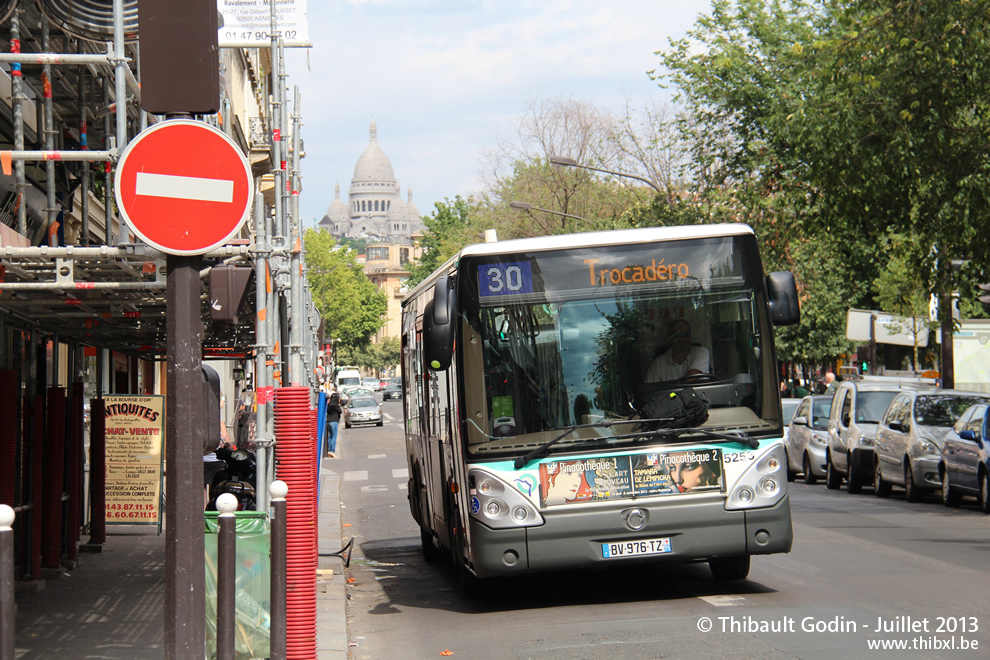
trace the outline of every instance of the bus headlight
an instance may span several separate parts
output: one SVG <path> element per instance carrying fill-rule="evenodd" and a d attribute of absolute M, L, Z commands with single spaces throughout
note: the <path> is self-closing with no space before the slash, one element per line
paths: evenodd
<path fill-rule="evenodd" d="M 468 481 L 471 487 L 471 516 L 488 527 L 499 529 L 536 526 L 544 523 L 543 518 L 535 506 L 520 492 L 494 475 L 479 469 L 471 469 L 468 475 Z"/>
<path fill-rule="evenodd" d="M 778 503 L 786 493 L 786 470 L 783 446 L 779 444 L 771 448 L 748 467 L 734 484 L 726 499 L 725 510 L 736 510 L 769 507 Z"/>

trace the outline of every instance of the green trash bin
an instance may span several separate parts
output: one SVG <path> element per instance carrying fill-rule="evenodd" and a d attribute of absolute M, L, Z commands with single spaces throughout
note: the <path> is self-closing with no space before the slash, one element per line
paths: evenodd
<path fill-rule="evenodd" d="M 235 611 L 235 657 L 239 660 L 270 657 L 270 522 L 267 512 L 239 511 L 235 513 L 236 526 Z M 208 510 L 205 514 L 206 604 L 206 642 L 207 658 L 216 659 L 217 552 L 219 525 L 217 512 Z"/>

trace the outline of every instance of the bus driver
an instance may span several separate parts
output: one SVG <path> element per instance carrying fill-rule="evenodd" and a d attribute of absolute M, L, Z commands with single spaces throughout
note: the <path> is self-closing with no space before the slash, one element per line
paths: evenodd
<path fill-rule="evenodd" d="M 709 372 L 709 352 L 705 347 L 691 345 L 691 326 L 685 319 L 674 319 L 668 326 L 669 335 L 668 339 L 669 349 L 654 359 L 648 368 L 645 381 L 651 383 L 656 382 L 675 381 L 687 376 Z"/>

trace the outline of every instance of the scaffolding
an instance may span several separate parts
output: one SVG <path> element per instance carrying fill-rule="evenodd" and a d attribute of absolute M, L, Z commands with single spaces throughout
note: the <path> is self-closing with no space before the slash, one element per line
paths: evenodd
<path fill-rule="evenodd" d="M 41 392 L 47 387 L 76 382 L 83 370 L 84 349 L 99 348 L 97 396 L 107 392 L 109 351 L 154 364 L 166 360 L 166 255 L 136 239 L 114 207 L 114 168 L 130 137 L 162 119 L 141 110 L 137 0 L 0 0 L 0 27 L 10 35 L 10 53 L 0 53 L 0 249 L 0 369 L 20 370 L 24 392 Z M 278 37 L 275 2 L 272 6 L 270 48 L 223 48 L 218 66 L 226 67 L 228 85 L 235 69 L 243 73 L 257 112 L 242 106 L 225 90 L 219 113 L 197 118 L 226 132 L 246 152 L 256 183 L 252 219 L 230 243 L 203 255 L 199 304 L 204 329 L 203 356 L 237 360 L 249 368 L 258 394 L 286 385 L 316 386 L 318 316 L 307 281 L 298 205 L 301 182 L 300 95 L 297 87 L 291 108 L 287 97 L 283 42 Z M 234 321 L 214 322 L 210 314 L 209 271 L 224 264 L 253 267 L 256 283 L 248 289 L 241 316 Z M 275 442 L 271 405 L 257 406 L 258 484 L 257 510 L 268 510 L 267 489 L 275 471 L 270 451 Z M 34 502 L 20 496 L 14 508 L 31 512 Z M 69 365 L 60 376 L 58 363 Z"/>

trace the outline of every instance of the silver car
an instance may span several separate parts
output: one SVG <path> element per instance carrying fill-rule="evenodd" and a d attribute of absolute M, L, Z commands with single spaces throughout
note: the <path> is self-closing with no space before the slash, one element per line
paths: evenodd
<path fill-rule="evenodd" d="M 356 395 L 349 400 L 344 410 L 344 420 L 345 428 L 350 428 L 354 425 L 359 424 L 374 424 L 378 426 L 383 426 L 383 417 L 381 409 L 376 400 L 372 396 Z"/>
<path fill-rule="evenodd" d="M 790 430 L 785 436 L 785 446 L 788 462 L 788 476 L 792 477 L 798 473 L 802 473 L 806 484 L 814 484 L 826 475 L 826 450 L 828 439 L 828 422 L 832 399 L 830 395 L 807 396 L 802 399 L 790 424 Z"/>
<path fill-rule="evenodd" d="M 941 488 L 942 482 L 939 470 L 942 443 L 962 415 L 970 406 L 990 403 L 990 396 L 981 393 L 952 390 L 939 390 L 934 392 L 903 391 L 894 398 L 878 426 L 875 451 L 876 459 L 874 468 L 875 494 L 880 497 L 889 497 L 893 485 L 904 487 L 907 501 L 920 501 L 926 493 Z"/>
<path fill-rule="evenodd" d="M 829 420 L 829 434 L 826 464 L 826 488 L 838 489 L 845 477 L 848 493 L 859 493 L 863 485 L 871 484 L 874 476 L 875 448 L 877 426 L 892 400 L 903 390 L 922 390 L 935 391 L 934 381 L 871 376 L 856 380 L 845 380 L 838 383 L 834 391 Z"/>

